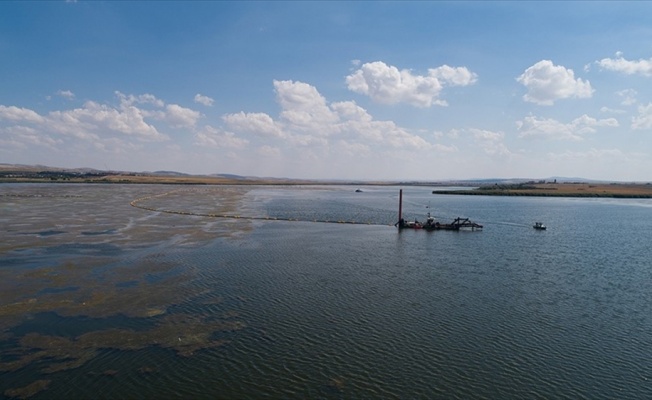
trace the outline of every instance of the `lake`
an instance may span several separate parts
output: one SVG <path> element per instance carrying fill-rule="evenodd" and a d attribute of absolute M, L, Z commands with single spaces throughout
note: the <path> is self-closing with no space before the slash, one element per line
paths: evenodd
<path fill-rule="evenodd" d="M 430 187 L 404 187 L 403 217 L 424 220 L 429 211 L 442 223 L 465 217 L 485 226 L 482 231 L 446 231 L 398 230 L 393 226 L 397 219 L 399 187 L 352 186 L 205 186 L 44 184 L 2 184 L 0 194 L 0 399 L 26 397 L 37 399 L 104 398 L 375 398 L 508 399 L 541 398 L 631 399 L 652 398 L 652 200 L 501 197 L 435 195 Z M 531 226 L 541 220 L 549 229 L 540 232 Z"/>

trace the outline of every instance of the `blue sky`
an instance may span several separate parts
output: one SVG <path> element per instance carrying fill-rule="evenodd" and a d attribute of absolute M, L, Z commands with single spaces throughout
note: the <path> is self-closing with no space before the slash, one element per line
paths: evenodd
<path fill-rule="evenodd" d="M 422 180 L 567 176 L 620 181 L 652 181 L 652 2 L 492 2 L 336 2 L 136 2 L 0 2 L 0 162 L 135 171 L 173 170 L 193 174 L 229 173 L 243 175 L 325 179 Z"/>

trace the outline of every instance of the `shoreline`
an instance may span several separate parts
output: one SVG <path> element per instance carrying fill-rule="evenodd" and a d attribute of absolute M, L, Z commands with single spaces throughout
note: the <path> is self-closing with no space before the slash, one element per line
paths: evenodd
<path fill-rule="evenodd" d="M 586 198 L 652 198 L 652 184 L 648 183 L 642 184 L 620 183 L 599 184 L 579 183 L 528 183 L 522 184 L 484 186 L 468 190 L 434 190 L 432 194 L 454 195 L 510 196 L 551 197 Z"/>
<path fill-rule="evenodd" d="M 117 174 L 95 173 L 84 174 L 68 173 L 53 173 L 45 176 L 0 176 L 0 185 L 6 183 L 99 184 L 162 184 L 168 185 L 245 186 L 263 185 L 272 186 L 289 186 L 312 185 L 335 186 L 400 186 L 441 187 L 464 186 L 457 182 L 378 181 L 374 182 L 354 181 L 328 181 L 301 179 L 241 177 L 236 178 L 217 176 L 167 176 L 140 174 Z M 596 183 L 574 182 L 561 183 L 551 182 L 527 182 L 510 184 L 496 183 L 492 185 L 474 186 L 467 182 L 469 189 L 441 190 L 433 190 L 432 194 L 445 195 L 516 196 L 545 197 L 596 198 L 652 198 L 652 183 Z"/>

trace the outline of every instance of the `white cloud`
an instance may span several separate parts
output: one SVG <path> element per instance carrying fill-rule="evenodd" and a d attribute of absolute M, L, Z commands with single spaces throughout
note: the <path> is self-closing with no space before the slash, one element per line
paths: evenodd
<path fill-rule="evenodd" d="M 60 139 L 56 139 L 48 135 L 40 133 L 40 132 L 33 128 L 24 126 L 12 126 L 0 130 L 3 136 L 10 137 L 11 139 L 3 142 L 6 147 L 25 148 L 29 145 L 41 146 L 53 149 L 62 142 Z"/>
<path fill-rule="evenodd" d="M 137 116 L 142 119 L 147 118 L 152 118 L 165 121 L 173 128 L 193 128 L 202 115 L 197 111 L 174 104 L 170 104 L 166 105 L 164 101 L 151 94 L 133 95 L 126 95 L 117 91 L 115 93 L 120 102 L 119 108 L 122 113 Z M 135 119 L 134 124 L 139 122 Z M 144 107 L 149 106 L 149 108 Z"/>
<path fill-rule="evenodd" d="M 638 111 L 639 115 L 632 118 L 632 123 L 631 128 L 637 130 L 648 129 L 652 128 L 652 103 L 648 103 L 648 105 L 644 106 L 642 105 L 638 107 Z"/>
<path fill-rule="evenodd" d="M 571 121 L 571 126 L 576 129 L 579 134 L 592 133 L 596 131 L 595 127 L 618 127 L 619 125 L 618 121 L 614 118 L 601 119 L 599 120 L 585 114 Z"/>
<path fill-rule="evenodd" d="M 325 100 L 314 86 L 302 82 L 284 81 L 275 81 L 273 82 L 277 95 L 277 99 L 283 109 L 281 114 L 281 118 L 285 123 L 289 124 L 296 130 L 312 131 L 313 133 L 330 134 L 326 128 L 337 122 L 338 118 L 327 105 Z"/>
<path fill-rule="evenodd" d="M 195 144 L 202 146 L 217 148 L 243 148 L 247 146 L 249 142 L 248 140 L 236 137 L 234 133 L 215 128 L 208 125 L 195 134 Z"/>
<path fill-rule="evenodd" d="M 336 144 L 336 150 L 338 154 L 343 155 L 350 157 L 366 157 L 372 155 L 371 148 L 367 145 L 363 143 L 353 142 L 349 142 L 345 140 L 339 140 Z"/>
<path fill-rule="evenodd" d="M 465 67 L 451 67 L 447 65 L 444 65 L 437 68 L 428 70 L 430 76 L 437 78 L 441 81 L 443 80 L 445 84 L 452 86 L 467 86 L 473 84 L 477 81 L 477 74 L 471 72 Z"/>
<path fill-rule="evenodd" d="M 434 143 L 433 148 L 436 152 L 445 153 L 454 153 L 459 152 L 459 150 L 457 146 L 453 145 L 448 146 L 441 144 L 435 144 Z"/>
<path fill-rule="evenodd" d="M 29 109 L 12 106 L 6 107 L 8 106 L 0 105 L 0 121 L 5 120 L 17 122 L 41 123 L 44 121 L 43 117 L 34 111 Z"/>
<path fill-rule="evenodd" d="M 637 94 L 638 94 L 636 90 L 632 89 L 627 89 L 616 92 L 617 95 L 622 98 L 621 105 L 627 106 L 635 104 L 637 102 L 636 98 Z"/>
<path fill-rule="evenodd" d="M 460 133 L 461 133 L 459 129 L 451 129 L 447 134 L 448 137 L 453 139 L 457 139 L 460 135 Z"/>
<path fill-rule="evenodd" d="M 0 120 L 8 121 L 33 127 L 42 133 L 57 133 L 87 140 L 98 140 L 101 135 L 109 135 L 113 133 L 118 133 L 136 137 L 140 140 L 151 141 L 167 140 L 167 136 L 158 132 L 157 128 L 145 121 L 148 113 L 130 104 L 136 101 L 140 98 L 121 96 L 121 104 L 119 109 L 91 101 L 86 102 L 82 107 L 68 110 L 53 111 L 44 116 L 40 115 L 34 111 L 24 108 L 0 106 Z M 148 101 L 152 98 L 141 98 Z"/>
<path fill-rule="evenodd" d="M 111 137 L 107 138 L 102 138 L 93 142 L 92 146 L 96 149 L 106 153 L 110 153 L 114 155 L 119 155 L 128 158 L 133 157 L 133 154 L 142 151 L 144 145 L 128 141 L 122 140 L 122 138 L 116 137 Z"/>
<path fill-rule="evenodd" d="M 45 130 L 72 137 L 84 140 L 99 140 L 99 136 L 93 132 L 98 125 L 92 121 L 92 115 L 96 115 L 96 119 L 106 121 L 109 111 L 104 112 L 99 108 L 103 107 L 93 102 L 87 102 L 83 108 L 61 111 L 54 111 L 49 113 L 46 118 L 46 122 L 41 126 L 39 126 L 39 130 Z"/>
<path fill-rule="evenodd" d="M 600 110 L 601 113 L 608 113 L 619 114 L 623 114 L 627 112 L 624 110 L 618 109 L 614 109 L 607 107 L 601 107 Z"/>
<path fill-rule="evenodd" d="M 623 57 L 621 52 L 616 53 L 616 58 L 606 58 L 596 61 L 595 63 L 604 69 L 619 72 L 628 75 L 632 75 L 637 74 L 648 77 L 648 76 L 652 76 L 652 58 L 645 60 L 646 59 L 632 60 L 627 60 Z"/>
<path fill-rule="evenodd" d="M 473 135 L 475 139 L 479 140 L 494 141 L 499 141 L 504 139 L 504 133 L 500 132 L 493 132 L 491 131 L 472 128 L 470 131 Z"/>
<path fill-rule="evenodd" d="M 618 127 L 620 123 L 614 118 L 610 118 L 598 120 L 587 115 L 583 115 L 566 124 L 553 119 L 540 119 L 534 116 L 529 116 L 521 121 L 517 121 L 517 127 L 520 132 L 519 137 L 523 138 L 532 137 L 539 137 L 551 139 L 568 140 L 580 141 L 584 139 L 582 135 L 595 132 L 597 127 Z"/>
<path fill-rule="evenodd" d="M 400 70 L 394 66 L 390 66 L 381 61 L 363 64 L 357 71 L 346 77 L 346 82 L 350 91 L 369 96 L 374 101 L 385 104 L 395 104 L 403 102 L 419 107 L 429 107 L 434 104 L 443 106 L 447 105 L 446 101 L 439 99 L 440 93 L 445 85 L 456 86 L 465 86 L 475 83 L 478 76 L 464 67 L 453 68 L 446 65 L 433 69 L 428 69 L 428 76 L 415 75 L 409 70 Z"/>
<path fill-rule="evenodd" d="M 201 116 L 199 112 L 186 108 L 180 106 L 175 104 L 168 104 L 166 107 L 165 119 L 172 127 L 177 128 L 191 128 L 195 126 L 197 121 Z"/>
<path fill-rule="evenodd" d="M 355 121 L 370 121 L 373 119 L 371 115 L 369 115 L 365 109 L 359 106 L 353 101 L 345 101 L 341 102 L 337 102 L 331 103 L 330 108 L 338 115 L 339 119 L 346 121 L 348 120 Z"/>
<path fill-rule="evenodd" d="M 126 107 L 130 106 L 134 104 L 150 104 L 154 106 L 159 108 L 164 107 L 165 103 L 161 100 L 150 94 L 144 94 L 136 96 L 132 95 L 125 95 L 118 91 L 116 91 L 115 94 L 120 100 L 121 107 Z"/>
<path fill-rule="evenodd" d="M 197 103 L 202 104 L 206 106 L 212 106 L 214 102 L 214 99 L 210 98 L 210 97 L 199 94 L 196 94 L 194 98 L 194 101 Z"/>
<path fill-rule="evenodd" d="M 286 136 L 285 134 L 273 119 L 268 115 L 264 113 L 248 113 L 240 112 L 235 114 L 228 114 L 222 117 L 226 124 L 233 130 L 251 133 L 262 136 L 268 136 L 281 138 Z"/>
<path fill-rule="evenodd" d="M 494 132 L 492 131 L 473 128 L 469 129 L 469 131 L 473 136 L 473 137 L 486 154 L 493 155 L 507 156 L 512 154 L 512 153 L 503 142 L 504 136 L 505 136 L 503 132 Z"/>
<path fill-rule="evenodd" d="M 395 148 L 407 148 L 425 150 L 431 149 L 432 145 L 420 136 L 411 134 L 391 121 L 349 121 L 340 127 L 342 131 L 364 139 Z"/>
<path fill-rule="evenodd" d="M 57 95 L 58 95 L 66 99 L 71 100 L 75 98 L 75 97 L 74 93 L 69 90 L 61 90 L 57 91 Z"/>
<path fill-rule="evenodd" d="M 553 105 L 556 100 L 569 98 L 573 97 L 578 98 L 590 98 L 594 90 L 592 89 L 589 81 L 584 81 L 579 78 L 575 79 L 573 70 L 560 66 L 555 66 L 550 60 L 543 60 L 526 69 L 524 73 L 517 78 L 517 81 L 525 86 L 528 91 L 523 97 L 524 101 L 532 102 L 541 105 Z"/>
<path fill-rule="evenodd" d="M 279 148 L 267 145 L 263 145 L 256 150 L 256 153 L 261 156 L 268 157 L 277 158 L 281 156 L 281 152 Z"/>
<path fill-rule="evenodd" d="M 223 119 L 229 128 L 235 132 L 250 133 L 266 137 L 283 139 L 296 146 L 314 146 L 327 148 L 331 137 L 338 137 L 334 140 L 344 140 L 352 145 L 357 142 L 366 145 L 373 143 L 398 148 L 431 149 L 432 145 L 421 137 L 410 133 L 391 121 L 377 121 L 363 108 L 352 101 L 336 102 L 329 104 L 314 86 L 302 82 L 284 81 L 274 81 L 277 101 L 282 107 L 278 121 L 264 113 L 248 113 L 242 112 L 225 115 Z"/>
<path fill-rule="evenodd" d="M 152 140 L 156 141 L 168 139 L 167 137 L 159 132 L 154 126 L 149 124 L 144 120 L 145 116 L 141 110 L 134 106 L 127 106 L 119 110 L 106 105 L 96 103 L 92 101 L 87 101 L 83 107 L 71 110 L 53 112 L 48 115 L 48 119 L 56 122 L 59 131 L 63 133 L 76 134 L 73 130 L 80 129 L 96 133 L 104 131 L 115 132 L 135 136 L 142 140 Z"/>
<path fill-rule="evenodd" d="M 550 153 L 547 155 L 553 160 L 569 160 L 573 161 L 582 160 L 596 160 L 604 162 L 605 158 L 612 158 L 626 160 L 630 158 L 618 149 L 598 149 L 592 148 L 588 150 L 580 152 L 568 151 L 556 154 Z"/>

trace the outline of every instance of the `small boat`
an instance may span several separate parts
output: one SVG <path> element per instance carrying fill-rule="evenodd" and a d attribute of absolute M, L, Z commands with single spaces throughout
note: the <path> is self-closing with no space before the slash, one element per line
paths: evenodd
<path fill-rule="evenodd" d="M 546 230 L 546 226 L 543 223 L 539 222 L 535 222 L 533 228 L 539 230 Z"/>
<path fill-rule="evenodd" d="M 358 189 L 354 192 L 359 193 L 363 192 L 362 191 L 361 189 Z"/>

